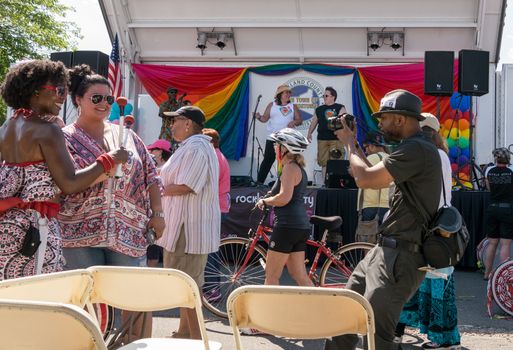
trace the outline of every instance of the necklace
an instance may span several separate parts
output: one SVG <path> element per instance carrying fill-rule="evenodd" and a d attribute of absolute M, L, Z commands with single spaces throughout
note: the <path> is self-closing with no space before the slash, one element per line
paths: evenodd
<path fill-rule="evenodd" d="M 29 109 L 21 108 L 15 110 L 13 115 L 12 118 L 15 119 L 19 117 L 21 115 L 26 119 L 37 118 L 46 122 L 52 123 L 56 121 L 57 119 L 61 119 L 56 115 L 52 115 L 48 114 L 40 115 L 35 116 L 33 110 Z"/>

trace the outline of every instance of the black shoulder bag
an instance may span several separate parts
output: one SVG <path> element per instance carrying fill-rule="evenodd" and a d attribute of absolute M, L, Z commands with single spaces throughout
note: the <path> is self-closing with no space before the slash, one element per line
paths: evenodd
<path fill-rule="evenodd" d="M 430 219 L 428 214 L 423 215 L 422 207 L 415 204 L 409 197 L 409 193 L 404 190 L 404 186 L 400 185 L 401 191 L 406 202 L 417 216 L 423 224 L 423 229 L 422 246 L 424 258 L 429 265 L 437 269 L 456 265 L 462 258 L 470 238 L 467 228 L 458 210 L 454 207 L 447 204 L 446 199 L 446 195 L 444 182 L 442 173 L 442 183 L 444 204 L 437 212 L 434 217 Z"/>

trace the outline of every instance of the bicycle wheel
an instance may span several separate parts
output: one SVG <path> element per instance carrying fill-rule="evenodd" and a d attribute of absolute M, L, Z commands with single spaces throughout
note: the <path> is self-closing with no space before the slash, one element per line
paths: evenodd
<path fill-rule="evenodd" d="M 353 243 L 344 245 L 337 250 L 333 255 L 336 259 L 336 260 L 327 259 L 323 265 L 321 270 L 319 282 L 321 287 L 344 287 L 353 271 L 358 264 L 371 249 L 375 247 L 373 244 L 360 242 L 361 243 Z"/>
<path fill-rule="evenodd" d="M 257 244 L 252 252 L 244 269 L 239 271 L 247 256 L 247 250 L 252 240 L 241 238 L 227 238 L 221 240 L 219 251 L 210 255 L 205 270 L 205 283 L 203 287 L 203 294 L 202 298 L 203 304 L 209 311 L 220 317 L 227 318 L 226 303 L 228 297 L 232 291 L 241 286 L 248 285 L 260 285 L 264 284 L 265 278 L 265 266 L 266 252 L 261 246 Z"/>
<path fill-rule="evenodd" d="M 493 298 L 499 307 L 505 312 L 513 316 L 513 259 L 509 259 L 501 264 L 496 268 L 490 281 L 490 287 L 492 291 Z"/>

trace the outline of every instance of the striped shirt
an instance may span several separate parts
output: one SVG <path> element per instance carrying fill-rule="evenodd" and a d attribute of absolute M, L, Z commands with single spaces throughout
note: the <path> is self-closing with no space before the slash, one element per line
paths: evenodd
<path fill-rule="evenodd" d="M 218 193 L 219 168 L 216 154 L 208 136 L 202 135 L 193 135 L 185 140 L 162 168 L 161 177 L 164 187 L 171 184 L 186 185 L 194 191 L 185 195 L 171 196 L 163 196 L 162 203 L 165 217 L 166 227 L 163 235 L 156 243 L 170 252 L 174 252 L 180 231 L 183 224 L 186 238 L 185 253 L 194 254 L 205 254 L 217 251 L 220 243 L 220 211 Z"/>

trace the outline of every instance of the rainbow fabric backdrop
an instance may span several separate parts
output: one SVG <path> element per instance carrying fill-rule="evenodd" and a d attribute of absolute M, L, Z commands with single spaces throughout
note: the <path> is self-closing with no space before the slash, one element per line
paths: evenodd
<path fill-rule="evenodd" d="M 424 75 L 424 63 L 359 68 L 343 66 L 316 64 L 284 64 L 245 68 L 194 67 L 133 64 L 133 69 L 147 91 L 158 105 L 167 99 L 166 90 L 171 85 L 178 89 L 178 96 L 187 90 L 187 99 L 204 111 L 207 119 L 207 127 L 213 128 L 219 131 L 222 139 L 221 149 L 228 158 L 237 160 L 246 155 L 249 118 L 249 73 L 272 76 L 283 75 L 300 70 L 323 75 L 352 75 L 352 107 L 357 120 L 360 141 L 368 130 L 377 130 L 377 121 L 370 115 L 379 109 L 379 101 L 386 92 L 394 89 L 403 88 L 421 97 L 423 104 L 423 112 L 436 113 L 436 97 L 423 95 Z M 440 106 L 441 132 L 447 139 L 453 170 L 466 186 L 471 186 L 468 182 L 470 169 L 467 163 L 469 155 L 469 97 L 456 94 L 449 98 L 442 96 Z M 454 86 L 457 87 L 457 60 L 454 67 L 455 74 Z"/>

